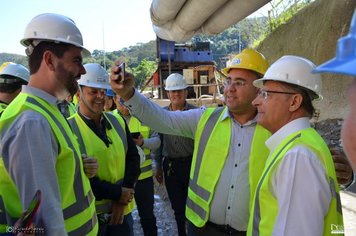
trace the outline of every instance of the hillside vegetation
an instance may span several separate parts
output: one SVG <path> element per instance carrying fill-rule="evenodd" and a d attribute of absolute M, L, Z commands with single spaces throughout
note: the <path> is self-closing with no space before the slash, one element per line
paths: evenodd
<path fill-rule="evenodd" d="M 279 25 L 284 23 L 298 11 L 307 4 L 309 4 L 310 0 L 273 0 L 271 3 L 273 7 L 268 17 L 247 18 L 243 20 L 215 36 L 197 36 L 187 43 L 204 42 L 210 42 L 210 47 L 212 51 L 214 60 L 218 68 L 225 68 L 226 61 L 230 56 L 238 53 L 245 48 L 253 46 L 257 44 L 269 34 L 275 30 Z M 126 62 L 128 66 L 128 70 L 134 73 L 137 80 L 137 86 L 140 86 L 146 79 L 152 75 L 156 68 L 156 40 L 138 44 L 112 52 L 105 52 L 102 50 L 93 50 L 91 58 L 85 58 L 84 63 L 92 62 L 93 63 L 98 63 L 104 67 L 109 68 L 114 64 L 115 60 L 119 59 Z M 4 53 L 0 53 L 0 63 L 11 61 L 27 66 L 27 62 L 26 57 L 19 55 Z"/>

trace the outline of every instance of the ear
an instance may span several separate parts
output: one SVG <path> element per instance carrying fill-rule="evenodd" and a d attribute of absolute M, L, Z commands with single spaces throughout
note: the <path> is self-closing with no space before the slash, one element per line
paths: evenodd
<path fill-rule="evenodd" d="M 47 67 L 52 71 L 56 70 L 55 69 L 54 60 L 55 62 L 54 54 L 51 52 L 47 50 L 48 51 L 45 51 L 43 55 L 43 59 Z"/>
<path fill-rule="evenodd" d="M 301 94 L 294 94 L 290 103 L 289 111 L 293 112 L 297 110 L 301 107 L 303 100 L 303 98 Z"/>

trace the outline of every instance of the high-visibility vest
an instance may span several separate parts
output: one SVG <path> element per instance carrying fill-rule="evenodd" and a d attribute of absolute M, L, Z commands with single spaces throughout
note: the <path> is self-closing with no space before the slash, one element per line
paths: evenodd
<path fill-rule="evenodd" d="M 248 235 L 272 235 L 278 211 L 278 201 L 270 190 L 269 185 L 270 179 L 273 178 L 273 174 L 283 160 L 284 157 L 287 152 L 297 145 L 302 145 L 313 151 L 318 157 L 324 167 L 332 195 L 332 198 L 327 215 L 324 218 L 324 231 L 323 235 L 332 235 L 331 230 L 331 225 L 333 224 L 338 226 L 343 225 L 342 210 L 339 193 L 338 183 L 336 177 L 333 160 L 329 150 L 323 139 L 320 136 L 313 128 L 308 128 L 292 134 L 281 142 L 274 152 L 270 156 L 267 161 L 265 168 L 256 189 L 249 221 L 248 231 Z"/>
<path fill-rule="evenodd" d="M 3 135 L 6 130 L 21 112 L 32 109 L 44 116 L 47 120 L 58 143 L 58 148 L 59 152 L 56 161 L 56 171 L 58 179 L 59 188 L 65 226 L 68 235 L 96 235 L 98 230 L 97 218 L 95 212 L 95 199 L 92 192 L 89 181 L 84 172 L 81 156 L 77 142 L 67 122 L 56 107 L 37 97 L 24 93 L 20 93 L 12 103 L 7 108 L 0 119 L 1 135 Z M 0 201 L 4 207 L 0 212 L 5 214 L 9 224 L 15 223 L 10 219 L 15 220 L 21 215 L 23 209 L 17 189 L 14 183 L 4 165 L 2 157 L 0 160 L 0 189 L 1 197 Z"/>
<path fill-rule="evenodd" d="M 77 112 L 76 114 L 68 119 L 71 126 L 78 139 L 81 152 L 86 154 L 89 157 L 96 158 L 99 166 L 97 176 L 100 179 L 112 183 L 123 182 L 125 171 L 125 162 L 127 149 L 128 147 L 124 120 L 109 113 L 103 113 L 104 118 L 109 122 L 113 129 L 106 129 L 106 133 L 108 137 L 112 142 L 108 148 L 106 145 L 91 129 L 80 116 Z M 103 199 L 105 200 L 96 201 L 96 208 L 97 214 L 111 212 L 112 200 L 108 199 Z M 130 213 L 134 207 L 134 202 L 132 201 L 125 209 L 125 215 Z"/>
<path fill-rule="evenodd" d="M 221 121 L 221 117 L 228 108 L 208 108 L 203 114 L 198 124 L 195 136 L 195 146 L 190 174 L 190 179 L 186 209 L 186 216 L 188 220 L 198 227 L 203 227 L 209 219 L 210 209 L 210 205 L 214 195 L 214 190 L 220 176 L 225 163 L 226 158 L 228 154 L 231 137 L 232 121 L 231 117 Z M 255 187 L 264 167 L 265 160 L 267 159 L 269 152 L 264 142 L 270 137 L 270 133 L 262 127 L 257 124 L 254 134 L 250 149 L 249 166 L 249 175 L 250 193 L 253 197 Z"/>
<path fill-rule="evenodd" d="M 143 150 L 145 154 L 146 158 L 146 160 L 140 165 L 141 173 L 138 179 L 140 180 L 145 179 L 149 177 L 152 177 L 153 173 L 152 172 L 152 159 L 150 155 L 150 151 L 151 152 L 149 148 L 144 148 Z M 129 124 L 128 124 L 130 132 L 140 132 L 144 139 L 145 138 L 149 138 L 150 128 L 147 126 L 142 125 L 140 121 L 136 118 L 132 116 L 130 118 Z"/>

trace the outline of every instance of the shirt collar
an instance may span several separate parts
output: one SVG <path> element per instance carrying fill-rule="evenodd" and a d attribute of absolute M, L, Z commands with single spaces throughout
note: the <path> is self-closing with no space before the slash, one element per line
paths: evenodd
<path fill-rule="evenodd" d="M 275 133 L 266 141 L 266 145 L 270 151 L 271 154 L 285 138 L 294 133 L 299 131 L 310 127 L 310 123 L 308 118 L 307 117 L 303 117 L 294 120 L 288 123 L 281 128 Z"/>
<path fill-rule="evenodd" d="M 55 96 L 53 96 L 50 94 L 42 90 L 31 86 L 25 85 L 23 85 L 22 88 L 22 92 L 25 93 L 38 97 L 55 106 L 62 101 L 58 100 Z"/>
<path fill-rule="evenodd" d="M 225 121 L 224 120 L 229 118 L 233 120 L 235 122 L 241 126 L 247 126 L 256 125 L 257 121 L 257 115 L 251 120 L 242 125 L 233 118 L 233 117 L 227 108 L 228 107 L 226 107 L 223 114 L 221 118 L 221 121 Z"/>
<path fill-rule="evenodd" d="M 188 110 L 188 104 L 186 101 L 183 109 L 184 112 L 184 110 Z M 168 108 L 171 112 L 172 111 L 171 108 L 171 102 L 168 106 Z"/>

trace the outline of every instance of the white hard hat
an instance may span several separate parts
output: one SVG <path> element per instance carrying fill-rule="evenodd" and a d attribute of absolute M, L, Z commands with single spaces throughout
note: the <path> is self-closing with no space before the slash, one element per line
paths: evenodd
<path fill-rule="evenodd" d="M 7 75 L 12 76 L 18 78 L 24 82 L 28 83 L 30 75 L 29 71 L 27 68 L 20 64 L 18 64 L 11 62 L 4 62 L 0 67 L 0 76 L 3 75 Z M 20 81 L 15 79 L 6 79 L 7 81 L 6 83 L 16 82 Z"/>
<path fill-rule="evenodd" d="M 95 88 L 104 89 L 110 89 L 111 87 L 109 81 L 109 76 L 105 69 L 103 67 L 96 63 L 89 63 L 84 65 L 85 71 L 86 69 L 86 74 L 82 75 L 78 81 L 78 84 L 84 86 Z"/>
<path fill-rule="evenodd" d="M 272 64 L 268 69 L 265 74 L 263 78 L 254 81 L 253 85 L 259 88 L 263 87 L 263 82 L 271 80 L 274 81 L 279 81 L 300 86 L 312 91 L 318 96 L 313 99 L 322 99 L 321 90 L 321 76 L 318 74 L 312 74 L 312 71 L 316 68 L 315 64 L 307 59 L 301 57 L 288 55 L 282 57 Z"/>
<path fill-rule="evenodd" d="M 188 86 L 186 81 L 184 77 L 180 74 L 176 73 L 171 73 L 167 78 L 165 84 L 166 84 L 165 89 L 165 90 L 169 91 L 176 90 L 182 90 L 187 88 Z"/>
<path fill-rule="evenodd" d="M 45 13 L 34 17 L 26 27 L 24 37 L 20 43 L 29 49 L 25 52 L 29 55 L 31 54 L 34 47 L 38 45 L 41 41 L 45 41 L 60 42 L 70 44 L 75 46 L 81 48 L 84 56 L 89 56 L 90 52 L 83 46 L 83 40 L 82 35 L 76 25 L 74 21 L 67 17 L 62 15 L 51 13 Z"/>

